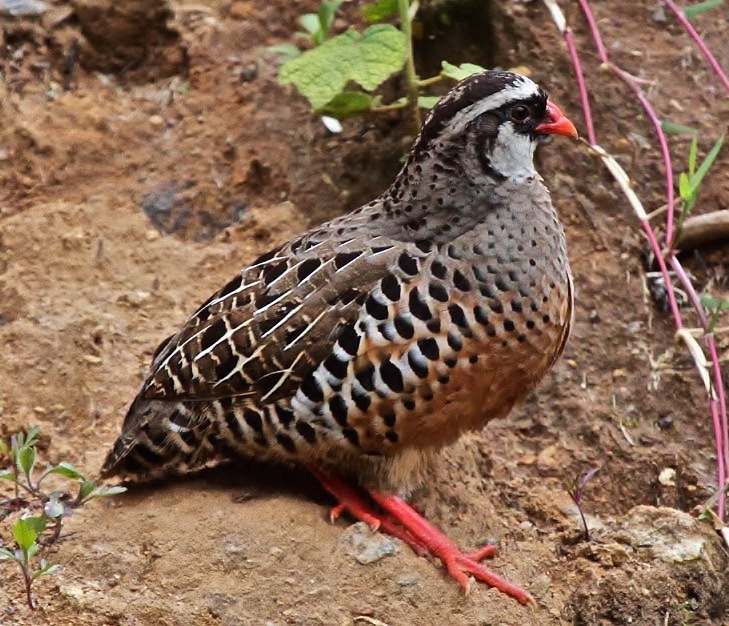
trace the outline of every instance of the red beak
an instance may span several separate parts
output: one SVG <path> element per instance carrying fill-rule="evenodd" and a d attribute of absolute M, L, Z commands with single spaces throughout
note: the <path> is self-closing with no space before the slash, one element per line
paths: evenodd
<path fill-rule="evenodd" d="M 574 139 L 578 138 L 578 133 L 573 123 L 565 116 L 557 105 L 548 99 L 547 104 L 547 121 L 539 125 L 535 129 L 536 132 L 544 134 L 553 134 L 566 136 Z"/>

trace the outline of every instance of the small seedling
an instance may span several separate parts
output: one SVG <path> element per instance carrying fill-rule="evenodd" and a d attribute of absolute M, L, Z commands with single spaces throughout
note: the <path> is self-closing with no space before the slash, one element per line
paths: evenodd
<path fill-rule="evenodd" d="M 679 175 L 679 192 L 682 203 L 679 225 L 679 232 L 685 220 L 694 210 L 699 191 L 704 178 L 716 159 L 723 144 L 725 136 L 723 133 L 717 140 L 698 168 L 696 167 L 698 147 L 696 136 L 694 135 L 690 145 L 687 165 L 688 169 Z"/>
<path fill-rule="evenodd" d="M 719 299 L 706 295 L 701 295 L 700 298 L 701 303 L 706 309 L 709 316 L 708 332 L 713 333 L 716 328 L 717 323 L 722 313 L 729 310 L 729 300 L 723 299 Z"/>
<path fill-rule="evenodd" d="M 589 529 L 582 507 L 582 502 L 585 489 L 588 483 L 600 469 L 599 466 L 588 471 L 579 481 L 575 480 L 565 483 L 565 489 L 575 504 L 577 508 L 583 525 L 585 540 L 590 542 L 590 534 Z"/>
<path fill-rule="evenodd" d="M 6 545 L 0 536 L 0 561 L 15 562 L 20 569 L 23 577 L 27 605 L 32 609 L 37 608 L 32 593 L 32 585 L 36 579 L 59 570 L 59 566 L 48 564 L 44 557 L 47 548 L 60 538 L 64 518 L 69 516 L 73 511 L 93 498 L 117 494 L 126 491 L 124 487 L 117 486 L 107 487 L 87 479 L 69 463 L 63 462 L 45 467 L 42 471 L 37 471 L 38 461 L 37 444 L 38 429 L 34 427 L 25 432 L 20 432 L 12 436 L 9 443 L 0 439 L 0 455 L 9 458 L 10 466 L 0 471 L 0 479 L 12 483 L 12 496 L 0 498 L 0 523 L 7 518 L 13 519 L 10 529 L 13 545 Z M 52 474 L 78 483 L 75 497 L 65 491 L 44 492 L 43 483 Z"/>

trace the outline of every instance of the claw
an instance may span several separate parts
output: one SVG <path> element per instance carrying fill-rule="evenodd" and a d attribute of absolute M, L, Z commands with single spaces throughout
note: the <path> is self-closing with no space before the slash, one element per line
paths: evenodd
<path fill-rule="evenodd" d="M 492 545 L 486 545 L 474 552 L 464 555 L 467 559 L 472 561 L 479 562 L 486 558 L 492 558 L 498 554 L 498 550 L 496 546 Z"/>

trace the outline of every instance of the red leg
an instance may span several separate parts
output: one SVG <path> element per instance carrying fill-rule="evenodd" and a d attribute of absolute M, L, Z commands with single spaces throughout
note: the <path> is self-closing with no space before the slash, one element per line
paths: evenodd
<path fill-rule="evenodd" d="M 441 532 L 415 511 L 408 504 L 398 497 L 374 492 L 369 493 L 379 505 L 405 528 L 435 556 L 443 562 L 450 576 L 458 582 L 468 594 L 469 588 L 469 578 L 465 572 L 525 604 L 534 602 L 530 594 L 484 567 L 477 561 L 494 554 L 496 550 L 493 546 L 487 546 L 471 554 L 464 554 Z"/>
<path fill-rule="evenodd" d="M 496 554 L 496 547 L 486 546 L 471 554 L 464 554 L 442 533 L 400 498 L 370 491 L 371 497 L 385 512 L 379 512 L 356 490 L 340 479 L 316 468 L 308 468 L 327 491 L 333 495 L 339 502 L 331 511 L 330 516 L 333 521 L 345 510 L 358 520 L 366 522 L 373 530 L 380 530 L 402 540 L 413 548 L 418 555 L 423 556 L 429 552 L 440 559 L 444 564 L 450 576 L 456 580 L 468 594 L 470 580 L 467 573 L 514 598 L 523 604 L 534 603 L 530 594 L 482 566 L 478 561 Z"/>
<path fill-rule="evenodd" d="M 404 528 L 396 523 L 389 515 L 378 512 L 352 487 L 337 477 L 310 467 L 309 471 L 317 478 L 325 489 L 340 502 L 330 510 L 330 520 L 335 521 L 346 509 L 352 517 L 367 524 L 373 531 L 380 530 L 403 541 L 411 547 L 415 553 L 424 557 L 428 551 L 424 544 L 417 540 Z"/>

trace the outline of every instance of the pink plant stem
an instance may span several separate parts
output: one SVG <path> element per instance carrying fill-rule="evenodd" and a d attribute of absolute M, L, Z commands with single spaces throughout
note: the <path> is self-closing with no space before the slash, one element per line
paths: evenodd
<path fill-rule="evenodd" d="M 717 435 L 715 438 L 717 462 L 718 490 L 719 497 L 717 503 L 717 516 L 723 521 L 725 513 L 725 487 L 724 446 L 723 437 Z M 716 406 L 716 401 L 710 402 L 710 408 L 715 435 L 722 432 L 722 421 L 718 413 Z"/>
<path fill-rule="evenodd" d="M 716 59 L 690 21 L 680 9 L 675 4 L 672 0 L 663 0 L 663 3 L 672 11 L 687 33 L 694 41 L 704 57 L 722 83 L 725 89 L 729 92 L 729 79 L 722 69 Z"/>
<path fill-rule="evenodd" d="M 602 63 L 608 63 L 608 57 L 606 49 L 602 41 L 601 35 L 588 2 L 588 0 L 578 0 L 579 4 L 587 22 L 590 31 L 597 50 L 598 56 Z"/>
<path fill-rule="evenodd" d="M 717 449 L 717 463 L 719 467 L 719 473 L 723 476 L 723 480 L 719 480 L 719 501 L 717 509 L 717 514 L 722 521 L 724 517 L 726 500 L 726 483 L 729 478 L 729 425 L 726 409 L 726 396 L 719 363 L 719 356 L 716 349 L 716 343 L 712 334 L 707 334 L 706 340 L 714 376 L 714 387 L 716 391 L 717 397 L 711 401 L 711 416 L 714 423 L 714 431 L 724 434 L 723 442 L 717 437 L 716 445 Z"/>
<path fill-rule="evenodd" d="M 693 286 L 690 279 L 676 255 L 672 252 L 669 257 L 669 261 L 673 270 L 691 302 L 694 307 L 697 314 L 703 331 L 708 334 L 709 328 L 709 322 L 700 299 Z M 680 329 L 681 325 L 676 327 Z"/>
<path fill-rule="evenodd" d="M 591 111 L 591 107 L 589 103 L 589 97 L 580 60 L 575 45 L 571 30 L 567 29 L 564 34 L 564 38 L 575 73 L 576 80 L 578 84 L 579 93 L 582 106 L 583 114 L 587 131 L 589 143 L 594 146 L 597 142 Z"/>
<path fill-rule="evenodd" d="M 705 310 L 695 289 L 672 248 L 674 233 L 674 213 L 675 195 L 672 163 L 667 139 L 657 114 L 645 95 L 637 79 L 611 62 L 609 58 L 588 0 L 577 0 L 586 20 L 601 63 L 628 85 L 640 103 L 651 123 L 659 143 L 666 177 L 667 212 L 666 221 L 666 249 L 662 251 L 649 220 L 642 218 L 640 222 L 655 256 L 665 283 L 670 307 L 676 328 L 680 330 L 683 324 L 666 262 L 667 259 L 691 302 L 699 318 L 712 367 L 714 389 L 709 389 L 709 404 L 714 430 L 717 455 L 718 502 L 717 513 L 720 519 L 724 519 L 726 503 L 726 485 L 729 480 L 729 421 L 727 417 L 726 398 L 718 355 Z M 590 106 L 582 67 L 570 29 L 566 27 L 563 34 L 574 69 L 578 86 L 590 143 L 595 146 L 596 139 Z M 671 0 L 663 0 L 681 23 L 689 36 L 693 39 L 725 87 L 729 92 L 729 81 L 709 50 L 690 22 Z"/>
<path fill-rule="evenodd" d="M 668 298 L 669 305 L 677 330 L 680 330 L 683 326 L 681 315 L 672 284 L 670 275 L 667 267 L 666 262 L 652 226 L 648 220 L 640 220 L 641 226 L 645 233 L 662 275 Z"/>

